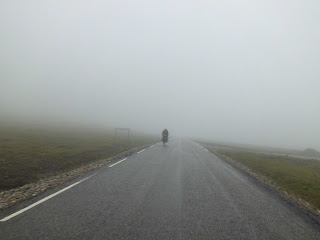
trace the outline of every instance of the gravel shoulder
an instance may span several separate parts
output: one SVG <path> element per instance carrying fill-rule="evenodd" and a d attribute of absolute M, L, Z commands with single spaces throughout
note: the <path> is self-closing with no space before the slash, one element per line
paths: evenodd
<path fill-rule="evenodd" d="M 115 155 L 106 159 L 101 159 L 86 165 L 77 168 L 70 171 L 58 173 L 57 175 L 50 177 L 41 179 L 35 183 L 27 184 L 23 186 L 6 191 L 0 192 L 0 212 L 11 207 L 28 199 L 35 197 L 44 192 L 50 189 L 52 189 L 75 178 L 101 167 L 111 162 L 128 156 L 150 145 L 144 145 L 137 147 L 131 149 Z"/>

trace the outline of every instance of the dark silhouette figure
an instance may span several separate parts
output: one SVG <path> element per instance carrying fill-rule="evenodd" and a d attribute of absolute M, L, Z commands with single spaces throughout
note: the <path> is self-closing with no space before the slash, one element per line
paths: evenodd
<path fill-rule="evenodd" d="M 169 142 L 168 141 L 168 136 L 169 134 L 167 129 L 164 129 L 162 132 L 162 141 L 165 146 L 165 143 Z"/>

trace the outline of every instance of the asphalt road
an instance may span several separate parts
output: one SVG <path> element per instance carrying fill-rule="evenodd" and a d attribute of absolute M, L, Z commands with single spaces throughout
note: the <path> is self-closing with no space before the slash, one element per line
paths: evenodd
<path fill-rule="evenodd" d="M 47 193 L 10 210 L 0 214 L 0 239 L 107 239 L 291 239 L 320 239 L 320 229 L 319 225 L 302 212 L 279 197 L 245 174 L 229 165 L 195 143 L 185 139 L 172 139 L 166 148 L 158 144 L 139 153 L 134 154 L 118 164 L 106 166 Z M 5 221 L 6 217 L 54 193 L 59 193 L 51 198 Z M 66 191 L 57 192 L 62 189 Z"/>

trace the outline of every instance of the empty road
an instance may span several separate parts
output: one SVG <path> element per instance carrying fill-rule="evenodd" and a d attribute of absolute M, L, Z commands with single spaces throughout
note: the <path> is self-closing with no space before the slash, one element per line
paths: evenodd
<path fill-rule="evenodd" d="M 172 139 L 167 147 L 157 144 L 138 153 L 133 154 L 126 159 L 120 159 L 62 186 L 0 214 L 0 239 L 43 239 L 158 239 L 291 239 L 320 239 L 319 225 L 306 215 L 267 189 L 250 177 L 226 163 L 194 142 L 184 139 Z"/>

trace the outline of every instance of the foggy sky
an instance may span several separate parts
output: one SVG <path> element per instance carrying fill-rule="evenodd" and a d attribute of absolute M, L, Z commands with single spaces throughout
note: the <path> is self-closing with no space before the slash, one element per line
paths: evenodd
<path fill-rule="evenodd" d="M 215 140 L 294 148 L 314 147 L 320 151 L 320 13 L 320 1 L 308 0 L 302 1 L 286 0 L 182 1 L 92 1 L 0 1 L 0 111 L 1 117 L 63 121 L 134 128 L 145 132 L 160 133 L 165 126 L 174 135 L 206 138 Z"/>

